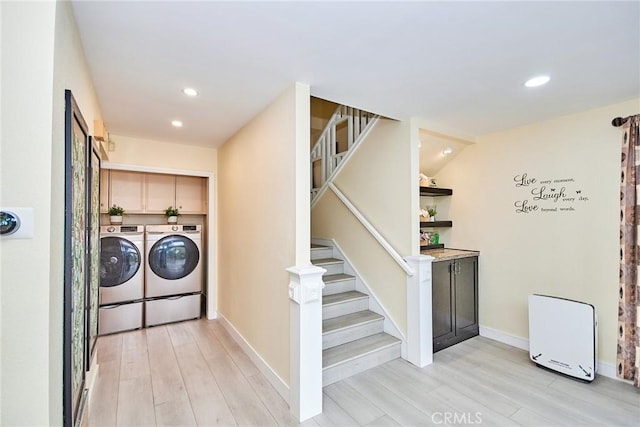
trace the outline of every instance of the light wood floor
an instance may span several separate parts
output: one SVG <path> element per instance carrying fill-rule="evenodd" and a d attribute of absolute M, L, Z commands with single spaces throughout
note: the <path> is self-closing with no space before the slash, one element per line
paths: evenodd
<path fill-rule="evenodd" d="M 324 388 L 324 412 L 303 424 L 313 426 L 371 426 L 480 425 L 568 426 L 581 425 L 640 425 L 640 393 L 630 385 L 600 376 L 592 384 L 585 384 L 536 367 L 530 363 L 526 352 L 482 337 L 477 337 L 437 353 L 433 365 L 419 370 L 401 359 L 394 361 Z M 84 426 L 188 426 L 195 425 L 282 426 L 297 425 L 284 401 L 218 322 L 203 319 L 103 337 L 98 342 L 99 374 L 83 420 Z"/>

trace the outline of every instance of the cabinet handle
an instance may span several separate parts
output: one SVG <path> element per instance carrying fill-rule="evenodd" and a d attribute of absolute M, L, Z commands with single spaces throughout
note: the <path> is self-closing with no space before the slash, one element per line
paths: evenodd
<path fill-rule="evenodd" d="M 452 265 L 451 263 L 451 271 L 453 274 L 457 274 L 460 273 L 460 263 L 456 261 L 453 261 Z"/>

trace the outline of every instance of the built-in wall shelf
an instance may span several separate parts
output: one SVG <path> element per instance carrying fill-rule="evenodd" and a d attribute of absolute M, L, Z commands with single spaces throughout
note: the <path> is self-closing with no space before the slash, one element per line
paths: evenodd
<path fill-rule="evenodd" d="M 420 227 L 423 228 L 436 228 L 440 227 L 441 228 L 445 228 L 452 227 L 452 221 L 448 220 L 450 221 L 432 221 L 420 222 Z"/>
<path fill-rule="evenodd" d="M 421 221 L 419 223 L 421 231 L 420 250 L 422 251 L 432 249 L 443 249 L 445 245 L 439 242 L 439 233 L 434 229 L 441 228 L 449 228 L 453 226 L 452 221 L 448 220 L 432 221 Z M 453 193 L 452 189 L 446 188 L 424 186 L 420 186 L 420 196 L 423 197 L 451 196 Z M 438 242 L 438 244 L 428 244 L 429 241 Z M 428 236 L 428 238 L 423 237 L 425 232 Z M 428 217 L 421 217 L 421 219 L 428 219 Z M 430 231 L 425 231 L 426 229 Z"/>
<path fill-rule="evenodd" d="M 449 196 L 453 193 L 452 189 L 436 187 L 429 187 L 421 186 L 420 189 L 420 195 L 423 196 Z"/>

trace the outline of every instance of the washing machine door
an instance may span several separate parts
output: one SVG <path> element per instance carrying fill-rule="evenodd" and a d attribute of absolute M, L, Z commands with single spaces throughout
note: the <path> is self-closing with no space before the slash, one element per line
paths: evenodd
<path fill-rule="evenodd" d="M 189 275 L 195 269 L 198 264 L 200 256 L 199 250 L 195 243 L 190 239 L 186 237 L 178 235 L 170 235 L 159 240 L 154 244 L 150 250 L 147 262 L 150 269 L 158 276 L 167 280 L 175 280 L 183 278 Z"/>
<path fill-rule="evenodd" d="M 139 250 L 131 241 L 118 237 L 102 237 L 101 242 L 100 271 L 100 287 L 114 287 L 125 283 L 133 277 L 141 266 L 142 259 Z"/>

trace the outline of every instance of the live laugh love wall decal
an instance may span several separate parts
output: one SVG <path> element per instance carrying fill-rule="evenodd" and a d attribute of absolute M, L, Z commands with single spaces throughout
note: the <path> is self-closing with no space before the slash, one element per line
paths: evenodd
<path fill-rule="evenodd" d="M 589 199 L 580 186 L 576 183 L 574 178 L 539 179 L 525 173 L 514 175 L 513 181 L 515 186 L 522 195 L 514 203 L 515 212 L 519 214 L 573 212 L 583 203 L 589 201 Z"/>

